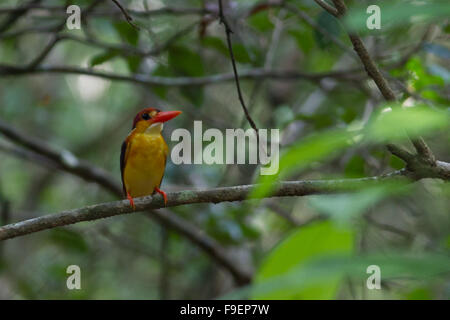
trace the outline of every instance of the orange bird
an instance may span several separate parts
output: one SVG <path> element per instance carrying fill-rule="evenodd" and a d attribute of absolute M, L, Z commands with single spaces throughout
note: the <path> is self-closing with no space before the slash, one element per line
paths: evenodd
<path fill-rule="evenodd" d="M 161 134 L 163 127 L 163 123 L 179 115 L 182 111 L 168 111 L 164 112 L 154 108 L 146 108 L 139 112 L 136 116 L 133 122 L 132 130 L 123 143 L 121 150 L 120 162 L 123 190 L 133 209 L 135 209 L 133 198 L 151 195 L 157 192 L 163 196 L 165 204 L 167 204 L 167 196 L 165 192 L 159 189 L 162 181 L 165 169 L 166 161 L 169 149 Z"/>

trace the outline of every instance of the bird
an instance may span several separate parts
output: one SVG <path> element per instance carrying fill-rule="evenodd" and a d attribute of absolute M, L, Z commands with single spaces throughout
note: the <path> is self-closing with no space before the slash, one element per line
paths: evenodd
<path fill-rule="evenodd" d="M 132 129 L 122 144 L 120 158 L 120 163 L 123 192 L 134 211 L 136 209 L 133 198 L 151 195 L 158 193 L 163 196 L 165 205 L 167 205 L 167 194 L 160 189 L 165 169 L 167 157 L 169 149 L 161 133 L 163 127 L 163 123 L 172 119 L 179 115 L 182 111 L 164 111 L 154 108 L 146 108 L 137 113 L 133 121 Z"/>

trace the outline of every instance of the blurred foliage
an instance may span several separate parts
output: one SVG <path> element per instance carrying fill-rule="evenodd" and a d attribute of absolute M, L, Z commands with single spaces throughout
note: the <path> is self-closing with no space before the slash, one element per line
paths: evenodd
<path fill-rule="evenodd" d="M 352 232 L 345 230 L 340 230 L 333 226 L 332 222 L 324 222 L 319 224 L 297 230 L 276 247 L 272 251 L 261 265 L 255 277 L 255 285 L 269 279 L 288 273 L 294 269 L 300 271 L 311 259 L 338 254 L 350 254 L 353 248 L 354 238 Z M 255 294 L 253 298 L 260 299 L 333 299 L 342 279 L 341 275 L 336 277 L 318 285 L 316 284 L 299 288 L 295 287 L 290 290 L 284 289 L 261 295 Z"/>
<path fill-rule="evenodd" d="M 214 298 L 219 297 L 269 299 L 450 299 L 450 217 L 450 186 L 442 181 L 427 179 L 411 185 L 383 183 L 340 194 L 254 200 L 240 203 L 200 204 L 172 208 L 174 212 L 225 247 L 236 264 L 255 272 L 252 284 L 237 289 L 230 275 L 199 248 L 180 235 L 137 213 L 40 232 L 0 243 L 0 299 L 103 299 Z M 403 168 L 404 162 L 385 151 L 384 142 L 395 142 L 409 147 L 407 136 L 423 135 L 439 159 L 449 162 L 449 81 L 448 4 L 444 1 L 394 1 L 376 1 L 382 10 L 382 30 L 366 30 L 366 8 L 374 1 L 347 1 L 349 9 L 347 24 L 361 32 L 372 56 L 382 66 L 400 99 L 398 103 L 383 103 L 373 83 L 366 79 L 280 80 L 262 79 L 240 80 L 246 103 L 259 128 L 280 128 L 281 137 L 280 171 L 274 176 L 259 176 L 260 169 L 254 165 L 174 165 L 169 159 L 162 188 L 167 191 L 260 183 L 251 196 L 269 195 L 278 180 L 360 178 L 388 173 Z M 65 149 L 120 178 L 119 157 L 121 143 L 128 134 L 134 114 L 145 106 L 182 110 L 183 115 L 166 124 L 163 134 L 171 148 L 176 143 L 169 140 L 173 129 L 180 127 L 193 132 L 193 120 L 202 120 L 204 129 L 248 128 L 232 81 L 204 86 L 148 86 L 81 75 L 43 74 L 0 77 L 0 118 L 29 135 L 43 140 L 56 148 Z M 50 66 L 74 66 L 141 77 L 201 77 L 232 72 L 223 26 L 216 19 L 195 14 L 135 16 L 136 30 L 118 13 L 88 17 L 81 30 L 61 30 L 76 37 L 90 37 L 109 45 L 104 48 L 68 40 L 59 42 L 42 64 Z M 362 68 L 360 62 L 287 9 L 276 7 L 248 13 L 258 1 L 227 1 L 226 12 L 233 30 L 233 49 L 239 71 L 261 68 L 314 73 Z M 0 135 L 0 225 L 50 213 L 116 199 L 97 184 L 13 155 L 4 146 L 9 143 Z M 31 32 L 20 35 L 0 38 L 0 63 L 22 66 L 31 61 L 50 39 L 49 33 Z M 315 22 L 351 50 L 344 27 L 312 1 L 290 0 L 290 4 L 304 11 Z M 120 1 L 125 7 L 137 10 L 155 9 L 165 6 L 217 10 L 217 1 L 179 0 Z M 51 25 L 66 18 L 66 14 L 46 14 L 36 10 L 19 19 L 7 32 Z M 82 271 L 82 290 L 66 289 L 67 265 L 78 264 Z M 368 265 L 381 267 L 382 290 L 369 290 L 366 286 Z M 167 46 L 158 56 L 147 56 L 110 48 L 116 45 L 147 51 Z M 408 56 L 432 22 L 431 36 Z M 21 1 L 5 0 L 0 7 L 16 7 Z M 114 6 L 104 3 L 98 8 L 109 13 Z M 61 1 L 45 0 L 42 5 L 61 5 Z M 83 8 L 91 1 L 77 1 Z M 7 16 L 0 14 L 0 25 Z"/>
<path fill-rule="evenodd" d="M 376 3 L 371 3 L 380 7 L 382 23 L 388 29 L 410 24 L 414 22 L 419 22 L 423 23 L 430 22 L 441 17 L 448 17 L 450 10 L 445 0 L 430 0 L 425 2 L 404 0 L 400 1 L 391 1 L 387 2 L 379 1 Z M 352 7 L 346 19 L 347 27 L 360 31 L 367 31 L 366 25 L 367 13 L 366 14 L 367 5 L 362 3 Z"/>

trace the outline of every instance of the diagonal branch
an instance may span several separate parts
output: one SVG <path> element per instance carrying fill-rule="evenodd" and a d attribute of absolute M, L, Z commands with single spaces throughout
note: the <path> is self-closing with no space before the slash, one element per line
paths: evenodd
<path fill-rule="evenodd" d="M 29 6 L 38 4 L 43 1 L 41 0 L 31 0 L 31 1 L 16 8 L 17 10 L 7 17 L 6 21 L 3 22 L 0 26 L 0 33 L 2 33 L 8 30 L 14 23 L 28 12 L 29 8 Z"/>
<path fill-rule="evenodd" d="M 39 55 L 30 62 L 27 66 L 27 68 L 32 69 L 33 69 L 43 62 L 45 59 L 50 53 L 55 46 L 60 40 L 60 39 L 57 35 L 53 35 L 51 39 L 48 44 L 47 44 Z"/>
<path fill-rule="evenodd" d="M 370 56 L 361 39 L 356 33 L 349 33 L 349 38 L 353 45 L 355 51 L 358 55 L 366 70 L 369 76 L 373 79 L 383 96 L 387 101 L 393 101 L 396 99 L 393 91 L 373 60 Z M 347 10 L 345 4 L 340 0 L 332 0 L 337 9 L 337 17 L 341 17 L 345 15 Z"/>
<path fill-rule="evenodd" d="M 348 33 L 349 37 L 353 45 L 355 51 L 358 55 L 369 76 L 373 79 L 386 101 L 395 101 L 396 97 L 393 91 L 372 58 L 371 58 L 360 37 L 355 33 Z M 416 150 L 418 157 L 407 157 L 409 160 L 405 157 L 401 158 L 407 162 L 407 168 L 411 169 L 413 166 L 417 166 L 416 160 L 420 160 L 421 164 L 427 166 L 427 165 L 432 167 L 436 165 L 436 160 L 432 152 L 423 139 L 420 137 L 412 140 L 412 142 Z M 347 10 L 346 6 L 342 0 L 332 0 L 337 11 L 337 17 L 341 18 L 346 14 Z M 400 149 L 390 144 L 387 149 L 397 151 Z"/>
<path fill-rule="evenodd" d="M 138 30 L 140 29 L 134 22 L 133 24 L 133 19 L 128 13 L 126 9 L 122 6 L 118 0 L 112 0 L 120 10 L 124 16 L 127 22 L 132 26 Z"/>
<path fill-rule="evenodd" d="M 24 134 L 12 126 L 0 119 L 0 134 L 36 153 L 50 160 L 66 171 L 82 178 L 88 181 L 95 182 L 99 184 L 109 191 L 114 194 L 121 194 L 121 188 L 114 179 L 112 179 L 108 173 L 102 169 L 93 166 L 83 160 L 79 159 L 69 151 L 65 150 L 59 150 L 55 149 L 43 141 L 29 135 Z"/>
<path fill-rule="evenodd" d="M 331 5 L 326 2 L 327 1 L 321 0 L 314 0 L 316 3 L 329 13 L 337 17 L 338 15 L 338 10 Z"/>
<path fill-rule="evenodd" d="M 165 209 L 158 209 L 144 215 L 150 219 L 155 220 L 161 224 L 175 230 L 200 248 L 216 262 L 230 272 L 238 285 L 244 285 L 249 283 L 252 277 L 251 273 L 245 270 L 232 259 L 230 257 L 227 252 L 216 240 L 205 233 L 204 231 L 189 223 L 177 215 L 171 213 Z"/>

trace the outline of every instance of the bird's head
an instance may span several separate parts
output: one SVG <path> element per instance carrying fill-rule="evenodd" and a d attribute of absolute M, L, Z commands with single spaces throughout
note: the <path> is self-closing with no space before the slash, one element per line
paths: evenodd
<path fill-rule="evenodd" d="M 141 132 L 150 131 L 154 131 L 160 133 L 163 127 L 163 123 L 174 118 L 180 114 L 181 114 L 181 111 L 163 111 L 153 108 L 146 108 L 142 110 L 135 116 L 132 129 L 136 129 Z"/>

